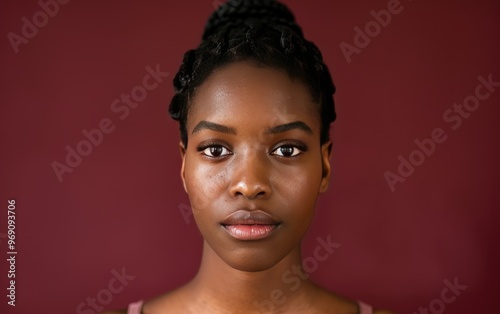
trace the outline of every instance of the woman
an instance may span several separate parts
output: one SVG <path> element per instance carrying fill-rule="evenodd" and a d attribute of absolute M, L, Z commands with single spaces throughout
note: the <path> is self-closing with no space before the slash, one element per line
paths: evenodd
<path fill-rule="evenodd" d="M 200 47 L 186 53 L 181 67 L 174 80 L 175 92 L 168 112 L 180 123 L 182 167 L 181 174 L 186 192 L 189 196 L 195 219 L 204 240 L 203 256 L 199 272 L 190 282 L 179 288 L 146 302 L 140 301 L 129 305 L 128 313 L 340 313 L 389 313 L 385 311 L 372 311 L 371 307 L 361 302 L 346 300 L 316 285 L 302 275 L 292 283 L 286 275 L 292 270 L 301 274 L 301 242 L 312 219 L 318 194 L 327 190 L 331 172 L 329 159 L 332 146 L 329 136 L 329 126 L 335 119 L 333 95 L 335 89 L 329 72 L 317 47 L 305 39 L 291 12 L 277 1 L 232 1 L 222 6 L 209 18 Z"/>

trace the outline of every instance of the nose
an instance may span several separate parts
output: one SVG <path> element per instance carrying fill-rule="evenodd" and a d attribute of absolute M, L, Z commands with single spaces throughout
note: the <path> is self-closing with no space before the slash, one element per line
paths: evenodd
<path fill-rule="evenodd" d="M 270 197 L 272 193 L 272 190 L 270 182 L 270 168 L 265 156 L 259 156 L 258 153 L 253 153 L 247 156 L 240 156 L 240 160 L 233 165 L 233 179 L 229 189 L 229 191 L 232 197 L 243 197 L 247 199 L 266 199 Z"/>

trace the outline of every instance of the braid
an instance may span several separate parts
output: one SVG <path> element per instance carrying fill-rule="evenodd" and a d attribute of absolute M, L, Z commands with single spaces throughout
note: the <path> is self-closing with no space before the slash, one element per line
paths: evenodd
<path fill-rule="evenodd" d="M 231 0 L 222 5 L 212 14 L 207 22 L 202 39 L 205 40 L 221 25 L 238 23 L 246 20 L 250 18 L 255 18 L 261 21 L 270 24 L 274 24 L 276 23 L 286 25 L 295 31 L 299 36 L 304 37 L 301 28 L 295 23 L 295 19 L 293 15 L 286 6 L 276 1 L 270 0 L 255 1 Z"/>
<path fill-rule="evenodd" d="M 218 8 L 210 17 L 206 25 L 202 41 L 197 49 L 190 50 L 185 53 L 182 64 L 173 82 L 175 90 L 169 109 L 169 113 L 172 118 L 180 122 L 181 141 L 187 146 L 187 136 L 186 123 L 190 102 L 197 87 L 218 67 L 233 62 L 250 60 L 259 65 L 273 67 L 286 70 L 291 77 L 300 79 L 310 90 L 314 101 L 319 104 L 319 113 L 321 121 L 321 143 L 329 141 L 329 127 L 336 117 L 333 96 L 335 89 L 330 73 L 324 62 L 320 51 L 315 44 L 305 39 L 301 29 L 295 22 L 295 18 L 286 6 L 274 0 L 231 0 Z"/>

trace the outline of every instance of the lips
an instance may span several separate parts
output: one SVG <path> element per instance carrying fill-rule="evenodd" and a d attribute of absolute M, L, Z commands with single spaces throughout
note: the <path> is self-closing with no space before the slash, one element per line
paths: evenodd
<path fill-rule="evenodd" d="M 228 216 L 221 223 L 230 236 L 239 240 L 257 240 L 266 238 L 271 235 L 276 228 L 280 225 L 280 222 L 275 219 L 270 215 L 263 211 L 259 210 L 249 210 L 243 209 L 235 212 Z"/>

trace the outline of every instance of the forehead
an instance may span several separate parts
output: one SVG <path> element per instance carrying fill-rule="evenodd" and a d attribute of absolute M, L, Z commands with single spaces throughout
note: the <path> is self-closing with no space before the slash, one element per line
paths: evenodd
<path fill-rule="evenodd" d="M 187 123 L 188 131 L 197 123 L 202 120 L 208 120 L 214 122 L 222 122 L 236 126 L 244 120 L 258 118 L 261 123 L 284 122 L 294 120 L 302 120 L 314 124 L 319 124 L 318 104 L 314 103 L 309 89 L 300 80 L 291 78 L 285 71 L 270 67 L 261 67 L 249 62 L 238 62 L 229 64 L 215 70 L 197 89 L 191 104 Z"/>

